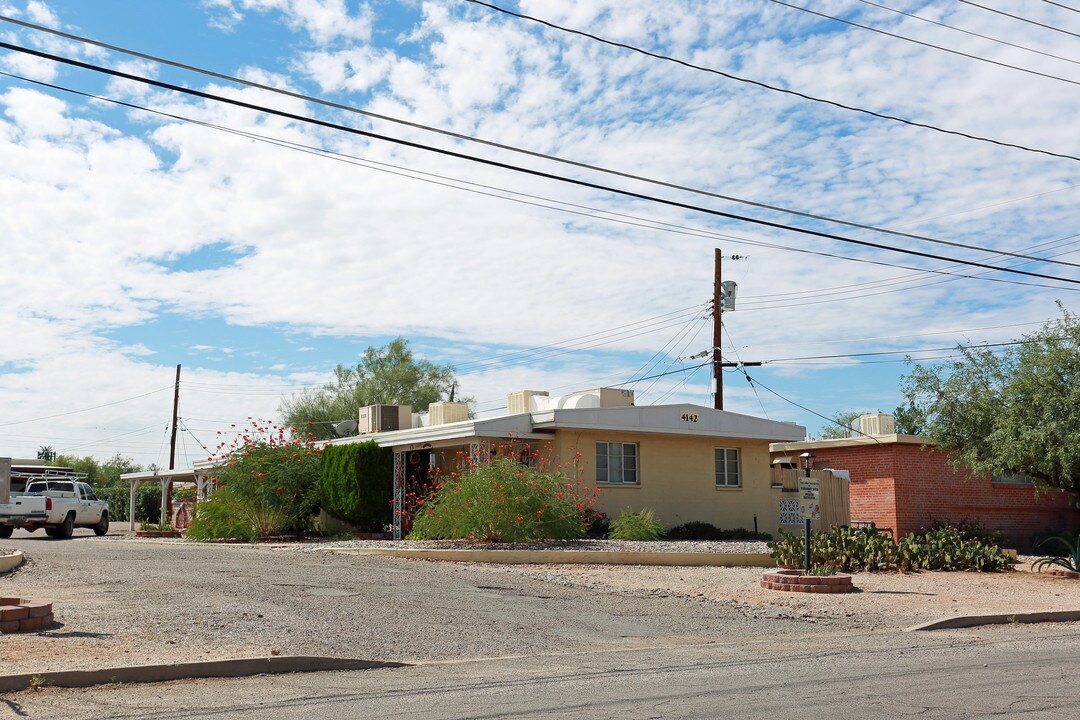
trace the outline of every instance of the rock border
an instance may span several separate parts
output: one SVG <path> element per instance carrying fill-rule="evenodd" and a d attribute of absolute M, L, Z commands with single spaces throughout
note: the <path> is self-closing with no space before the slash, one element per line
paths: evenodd
<path fill-rule="evenodd" d="M 787 592 L 825 593 L 830 594 L 853 592 L 852 575 L 845 573 L 837 573 L 833 575 L 825 576 L 806 575 L 804 570 L 786 569 L 778 569 L 764 572 L 760 583 L 762 588 Z"/>
<path fill-rule="evenodd" d="M 7 597 L 0 597 L 0 634 L 7 634 L 37 631 L 49 626 L 54 622 L 52 601 L 36 599 L 26 599 Z"/>
<path fill-rule="evenodd" d="M 679 566 L 768 567 L 775 562 L 768 553 L 661 552 L 633 552 L 570 550 L 491 550 L 407 549 L 373 548 L 369 549 L 327 548 L 326 552 L 347 555 L 383 556 L 416 559 L 504 564 L 600 564 L 623 565 Z"/>
<path fill-rule="evenodd" d="M 25 561 L 24 553 L 18 549 L 9 554 L 4 555 L 0 554 L 0 573 L 5 573 L 21 565 Z"/>
<path fill-rule="evenodd" d="M 1070 570 L 1061 568 L 1054 568 L 1049 571 L 1049 574 L 1053 576 L 1074 579 L 1080 578 L 1080 572 Z"/>

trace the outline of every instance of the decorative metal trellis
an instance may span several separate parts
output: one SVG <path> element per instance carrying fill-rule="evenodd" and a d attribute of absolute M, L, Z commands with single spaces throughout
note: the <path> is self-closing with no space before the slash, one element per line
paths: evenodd
<path fill-rule="evenodd" d="M 406 461 L 404 452 L 394 452 L 393 509 L 393 518 L 392 523 L 394 540 L 402 540 L 402 521 L 405 508 L 405 467 Z"/>

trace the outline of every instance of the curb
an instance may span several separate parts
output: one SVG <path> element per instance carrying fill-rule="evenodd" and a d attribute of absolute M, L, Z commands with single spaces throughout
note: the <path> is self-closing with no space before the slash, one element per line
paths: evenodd
<path fill-rule="evenodd" d="M 22 551 L 16 550 L 13 554 L 0 556 L 0 573 L 5 573 L 21 565 L 24 561 L 24 554 Z"/>
<path fill-rule="evenodd" d="M 53 686 L 71 688 L 80 688 L 106 684 L 127 683 L 148 683 L 203 678 L 229 678 L 280 673 L 360 670 L 390 667 L 409 667 L 405 663 L 311 656 L 282 656 L 275 657 L 210 661 L 157 665 L 117 667 L 93 670 L 53 671 L 0 676 L 0 692 L 24 690 L 31 687 Z"/>
<path fill-rule="evenodd" d="M 571 551 L 549 550 L 459 550 L 437 549 L 382 549 L 332 549 L 326 550 L 335 554 L 381 556 L 445 561 L 514 564 L 599 564 L 622 565 L 679 566 L 774 567 L 775 563 L 768 553 L 652 552 Z"/>
<path fill-rule="evenodd" d="M 906 628 L 904 632 L 964 628 L 998 624 L 1035 623 L 1080 621 L 1080 610 L 1069 610 L 1067 611 L 1053 611 L 1029 613 L 1003 614 L 964 616 L 942 618 Z"/>

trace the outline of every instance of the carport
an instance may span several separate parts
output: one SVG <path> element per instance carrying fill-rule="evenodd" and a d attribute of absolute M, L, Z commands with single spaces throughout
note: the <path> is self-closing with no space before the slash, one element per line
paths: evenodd
<path fill-rule="evenodd" d="M 177 483 L 195 483 L 197 490 L 197 496 L 199 500 L 204 499 L 213 488 L 205 470 L 198 468 L 149 471 L 122 474 L 121 479 L 130 482 L 129 503 L 129 530 L 136 530 L 134 514 L 137 492 L 142 485 L 148 482 L 159 482 L 161 489 L 161 522 L 168 522 L 172 484 Z"/>

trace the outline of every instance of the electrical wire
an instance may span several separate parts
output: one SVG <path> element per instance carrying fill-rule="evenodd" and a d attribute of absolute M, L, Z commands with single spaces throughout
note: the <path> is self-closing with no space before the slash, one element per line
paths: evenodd
<path fill-rule="evenodd" d="M 1044 2 L 1058 7 L 1067 10 L 1074 12 L 1080 13 L 1080 9 L 1074 8 L 1061 3 L 1054 0 L 1041 0 Z"/>
<path fill-rule="evenodd" d="M 0 75 L 78 95 L 100 100 L 245 137 L 278 146 L 365 167 L 376 170 L 456 189 L 525 204 L 610 222 L 688 236 L 727 240 L 740 244 L 784 250 L 844 260 L 912 270 L 918 273 L 933 273 L 1027 286 L 1052 288 L 1058 290 L 1073 290 L 1068 288 L 985 277 L 986 273 L 977 273 L 969 275 L 953 273 L 943 270 L 933 270 L 815 251 L 783 245 L 750 240 L 742 237 L 635 216 L 503 189 L 416 170 L 409 170 L 399 173 L 372 166 L 399 167 L 391 164 L 364 160 L 343 154 L 275 139 L 249 132 L 236 130 L 172 114 L 23 77 L 0 71 Z M 521 200 L 517 198 L 483 192 L 450 184 L 432 181 L 409 173 L 448 179 L 469 185 L 487 188 L 510 194 L 539 199 L 560 205 L 559 207 Z M 583 208 L 594 212 L 578 212 L 567 207 Z M 631 218 L 635 222 L 620 218 Z"/>
<path fill-rule="evenodd" d="M 1080 34 L 1076 33 L 1060 28 L 1042 23 L 1020 16 L 1012 14 L 968 0 L 957 0 L 960 2 L 987 11 L 1037 26 L 1079 38 Z"/>
<path fill-rule="evenodd" d="M 1018 49 L 1075 64 L 1080 65 L 1080 61 L 1075 60 L 996 38 L 971 31 L 884 5 L 868 0 L 858 0 L 858 2 L 924 22 L 953 30 L 962 33 Z"/>
<path fill-rule="evenodd" d="M 0 423 L 0 427 L 5 427 L 68 416 L 128 402 L 162 392 L 168 390 L 173 389 L 173 384 L 160 389 L 127 398 L 90 407 L 61 413 L 21 420 Z"/>
<path fill-rule="evenodd" d="M 831 423 L 847 429 L 872 439 L 879 444 L 882 442 L 877 438 L 867 434 L 856 428 L 846 425 L 813 410 L 782 395 L 774 390 L 754 379 L 748 374 L 744 368 L 741 367 L 737 369 L 744 374 L 749 382 L 753 385 L 758 385 L 782 400 Z"/>
<path fill-rule="evenodd" d="M 602 173 L 770 210 L 880 232 L 919 239 L 925 238 L 864 224 L 850 222 L 712 192 L 589 164 L 491 141 L 364 110 L 357 108 L 239 78 L 123 48 L 10 17 L 0 15 L 0 20 L 83 43 L 254 88 L 321 105 L 458 139 Z M 656 56 L 697 69 L 718 74 L 771 89 L 847 109 L 866 113 L 882 119 L 896 120 L 911 125 L 1019 149 L 1080 161 L 1080 157 L 1068 156 L 948 130 L 847 106 L 741 78 L 662 56 Z M 485 5 L 495 10 L 538 22 L 544 22 L 528 16 L 515 14 L 492 5 Z M 588 37 L 604 42 L 609 42 L 597 37 L 584 34 Z M 640 52 L 652 54 L 637 48 L 622 46 Z M 569 32 L 578 32 L 563 28 L 557 28 Z"/>
<path fill-rule="evenodd" d="M 608 39 L 586 32 L 558 25 L 533 16 L 515 12 L 480 0 L 465 0 L 468 2 L 488 8 L 507 15 L 537 23 L 560 31 L 581 36 L 612 46 L 639 53 L 650 57 L 675 63 L 686 67 L 784 94 L 885 120 L 977 141 L 1065 159 L 1080 160 L 1080 157 L 998 140 L 961 131 L 948 129 L 929 124 L 817 97 L 801 92 L 732 74 L 718 69 L 702 66 L 672 57 Z"/>
<path fill-rule="evenodd" d="M 952 258 L 907 248 L 872 242 L 728 212 L 618 188 L 580 179 L 568 177 L 402 139 L 291 113 L 168 83 L 0 41 L 0 47 L 84 69 L 234 106 L 351 134 L 523 174 L 636 199 L 737 221 L 885 251 L 950 262 L 1080 285 L 1080 280 L 1009 268 L 999 268 L 975 261 Z M 989 253 L 1004 253 L 997 250 L 964 245 L 966 248 Z M 934 241 L 950 244 L 946 241 Z"/>
<path fill-rule="evenodd" d="M 1080 86 L 1080 81 L 1070 79 L 1059 76 L 1030 69 L 1008 63 L 998 61 L 943 46 L 912 38 L 830 15 L 779 0 L 768 0 L 772 3 L 830 20 L 922 46 L 939 50 L 948 53 L 1037 76 L 1070 84 Z"/>

